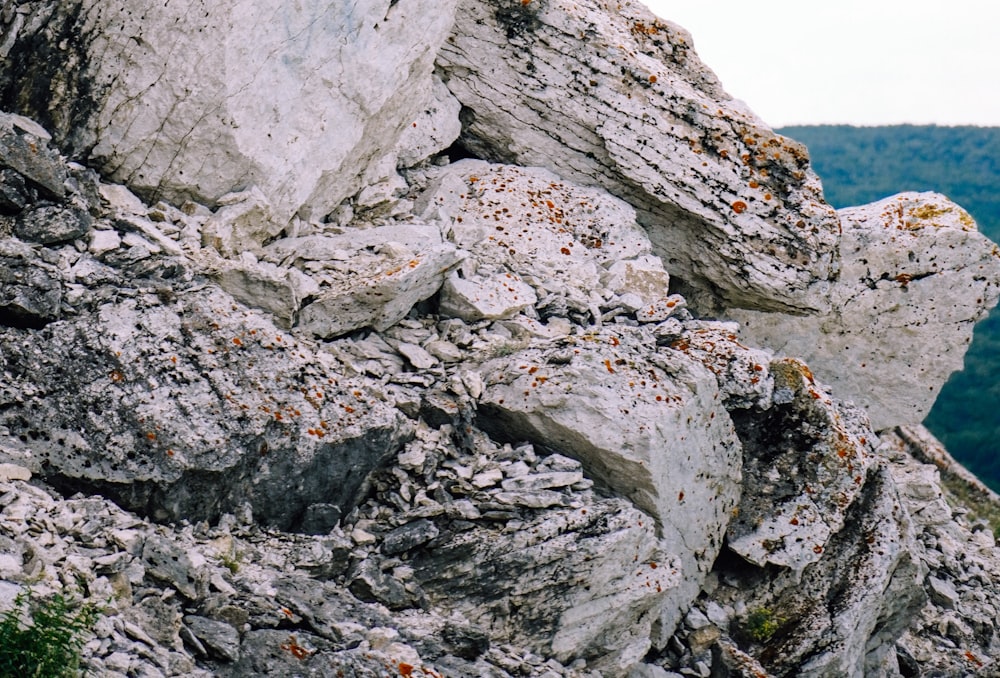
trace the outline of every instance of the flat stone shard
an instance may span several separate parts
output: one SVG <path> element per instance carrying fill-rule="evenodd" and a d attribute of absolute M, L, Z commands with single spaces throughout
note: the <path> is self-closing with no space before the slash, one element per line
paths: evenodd
<path fill-rule="evenodd" d="M 937 193 L 905 193 L 870 205 L 840 210 L 843 232 L 840 250 L 840 279 L 831 289 L 831 312 L 807 317 L 733 310 L 730 315 L 741 323 L 743 336 L 785 355 L 802 357 L 837 397 L 865 406 L 876 430 L 904 424 L 918 424 L 926 416 L 950 373 L 959 370 L 976 321 L 995 305 L 1000 294 L 1000 249 L 976 230 L 975 223 L 964 210 Z"/>
<path fill-rule="evenodd" d="M 776 134 L 723 91 L 716 77 L 697 59 L 685 30 L 655 17 L 635 2 L 627 5 L 599 0 L 514 3 L 461 1 L 452 36 L 442 47 L 437 62 L 445 83 L 463 105 L 463 144 L 478 156 L 522 165 L 546 167 L 573 183 L 599 185 L 633 205 L 669 271 L 697 289 L 709 290 L 730 306 L 805 311 L 825 308 L 826 285 L 836 276 L 835 259 L 839 229 L 836 214 L 825 202 L 804 146 Z M 580 48 L 580 35 L 586 36 L 586 48 Z"/>
<path fill-rule="evenodd" d="M 57 142 L 100 163 L 102 170 L 142 194 L 162 197 L 178 204 L 187 199 L 211 203 L 230 192 L 256 184 L 273 206 L 273 221 L 283 225 L 300 209 L 321 217 L 363 187 L 382 178 L 371 160 L 388 156 L 389 171 L 397 164 L 393 154 L 404 129 L 427 120 L 423 112 L 442 100 L 433 94 L 433 56 L 452 25 L 455 1 L 400 3 L 384 0 L 363 5 L 216 2 L 202 4 L 198 10 L 147 0 L 134 0 L 113 6 L 94 0 L 83 0 L 54 8 L 29 4 L 5 38 L 5 65 L 0 68 L 0 104 L 47 122 Z M 404 144 L 408 163 L 415 154 L 436 151 L 431 134 Z M 436 135 L 443 148 L 450 143 L 447 125 Z M 63 35 L 74 35 L 73 45 L 60 44 Z M 37 56 L 43 48 L 48 56 L 40 63 Z"/>
<path fill-rule="evenodd" d="M 0 167 L 12 170 L 35 186 L 41 189 L 45 198 L 59 200 L 65 197 L 66 193 L 64 185 L 68 176 L 65 167 L 57 152 L 49 147 L 48 142 L 51 138 L 43 128 L 32 121 L 22 116 L 0 113 Z"/>

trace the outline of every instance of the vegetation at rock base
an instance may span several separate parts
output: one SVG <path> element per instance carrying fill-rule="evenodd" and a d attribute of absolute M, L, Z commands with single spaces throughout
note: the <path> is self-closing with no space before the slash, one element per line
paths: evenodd
<path fill-rule="evenodd" d="M 93 605 L 84 605 L 76 608 L 64 597 L 57 594 L 47 599 L 37 599 L 28 591 L 17 594 L 13 608 L 0 615 L 0 678 L 68 678 L 80 675 L 80 653 L 87 633 L 97 619 L 98 611 Z"/>
<path fill-rule="evenodd" d="M 786 127 L 776 131 L 807 144 L 816 171 L 822 179 L 827 200 L 837 208 L 868 203 L 902 191 L 935 191 L 944 194 L 970 212 L 985 235 L 1000 242 L 1000 128 L 962 126 L 958 127 L 914 126 L 855 127 L 844 125 Z M 996 491 L 1000 489 L 1000 377 L 1000 309 L 996 309 L 976 327 L 974 339 L 965 358 L 965 369 L 949 378 L 924 424 L 943 442 L 951 454 Z"/>

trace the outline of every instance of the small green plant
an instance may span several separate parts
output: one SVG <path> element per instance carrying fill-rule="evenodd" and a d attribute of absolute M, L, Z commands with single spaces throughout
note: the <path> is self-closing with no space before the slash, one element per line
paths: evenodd
<path fill-rule="evenodd" d="M 747 617 L 745 623 L 745 628 L 748 635 L 755 641 L 759 643 L 766 643 L 775 633 L 785 621 L 785 619 L 776 615 L 771 609 L 762 607 L 751 611 Z"/>
<path fill-rule="evenodd" d="M 523 344 L 512 342 L 504 342 L 495 346 L 492 350 L 493 357 L 505 357 L 516 353 L 525 347 Z"/>
<path fill-rule="evenodd" d="M 220 555 L 219 562 L 230 571 L 234 575 L 240 570 L 240 563 L 242 560 L 242 554 L 237 552 L 231 555 L 227 554 Z"/>
<path fill-rule="evenodd" d="M 84 637 L 98 618 L 98 609 L 92 605 L 73 606 L 65 597 L 57 594 L 47 599 L 34 598 L 30 589 L 17 595 L 13 608 L 0 615 L 0 677 L 49 678 L 74 678 L 80 674 L 80 652 L 84 643 Z"/>

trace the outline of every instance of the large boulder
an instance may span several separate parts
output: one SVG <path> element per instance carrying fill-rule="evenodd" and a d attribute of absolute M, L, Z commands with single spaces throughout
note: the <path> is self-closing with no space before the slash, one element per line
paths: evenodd
<path fill-rule="evenodd" d="M 840 250 L 840 278 L 831 291 L 832 308 L 828 313 L 806 316 L 733 310 L 729 314 L 741 323 L 744 337 L 784 354 L 805 360 L 836 397 L 865 406 L 876 431 L 896 425 L 919 424 L 926 416 L 950 373 L 962 368 L 964 354 L 971 340 L 974 324 L 995 305 L 1000 294 L 1000 249 L 976 229 L 975 223 L 965 211 L 938 193 L 905 193 L 870 205 L 840 210 L 843 232 Z"/>
<path fill-rule="evenodd" d="M 499 529 L 482 526 L 459 534 L 432 551 L 423 552 L 411 561 L 416 581 L 443 614 L 459 612 L 464 619 L 489 630 L 494 637 L 525 646 L 568 665 L 579 658 L 606 675 L 620 675 L 649 651 L 651 626 L 658 618 L 659 609 L 681 577 L 647 515 L 617 498 L 592 504 L 583 509 L 550 511 L 518 528 Z"/>
<path fill-rule="evenodd" d="M 452 34 L 437 56 L 444 81 L 463 106 L 463 144 L 477 156 L 520 165 L 545 167 L 576 183 L 602 186 L 634 207 L 671 274 L 733 306 L 802 312 L 825 308 L 826 285 L 836 276 L 835 257 L 839 229 L 836 213 L 824 200 L 804 146 L 778 135 L 724 91 L 714 74 L 697 58 L 687 31 L 657 18 L 637 3 L 617 3 L 606 0 L 555 0 L 540 2 L 463 0 Z"/>
<path fill-rule="evenodd" d="M 138 0 L 110 4 L 89 0 L 60 3 L 28 2 L 3 15 L 4 59 L 0 69 L 0 107 L 33 116 L 46 126 L 63 148 L 91 160 L 102 172 L 144 194 L 178 202 L 191 197 L 210 203 L 231 192 L 257 185 L 273 205 L 273 220 L 282 224 L 298 211 L 323 216 L 353 193 L 394 173 L 398 153 L 411 162 L 448 145 L 458 130 L 426 112 L 456 110 L 432 75 L 433 58 L 453 22 L 455 0 L 443 2 L 381 0 L 360 5 L 339 3 L 227 2 L 166 3 Z"/>
<path fill-rule="evenodd" d="M 530 441 L 580 460 L 591 476 L 654 517 L 666 551 L 679 559 L 682 581 L 666 596 L 660 608 L 662 627 L 669 634 L 681 613 L 697 593 L 722 544 L 722 538 L 739 497 L 741 474 L 741 448 L 712 373 L 703 364 L 675 349 L 648 350 L 656 342 L 651 333 L 623 328 L 610 328 L 544 349 L 530 349 L 488 362 L 483 367 L 486 387 L 479 404 L 479 424 L 501 438 Z"/>

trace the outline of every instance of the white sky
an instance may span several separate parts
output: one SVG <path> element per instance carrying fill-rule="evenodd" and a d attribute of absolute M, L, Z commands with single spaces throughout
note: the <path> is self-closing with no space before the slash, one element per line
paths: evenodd
<path fill-rule="evenodd" d="M 953 125 L 962 124 L 1000 126 L 1000 0 L 643 0 L 654 13 L 691 31 L 699 57 L 719 76 L 727 92 L 744 101 L 769 125 L 837 123 L 868 125 L 905 123 Z"/>

